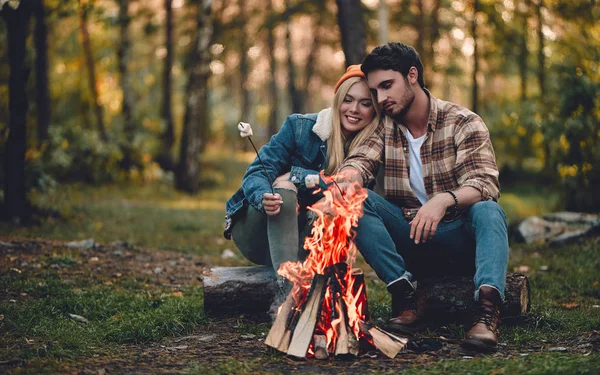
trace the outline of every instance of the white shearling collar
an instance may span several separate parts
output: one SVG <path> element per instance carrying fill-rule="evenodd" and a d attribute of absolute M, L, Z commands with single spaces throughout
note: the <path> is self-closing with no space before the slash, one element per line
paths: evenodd
<path fill-rule="evenodd" d="M 332 108 L 327 108 L 322 110 L 318 114 L 316 122 L 312 129 L 315 134 L 323 141 L 328 140 L 332 133 Z"/>

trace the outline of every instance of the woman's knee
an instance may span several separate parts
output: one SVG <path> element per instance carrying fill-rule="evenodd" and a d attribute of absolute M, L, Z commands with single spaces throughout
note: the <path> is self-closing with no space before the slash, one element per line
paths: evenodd
<path fill-rule="evenodd" d="M 273 184 L 274 189 L 275 188 L 289 190 L 296 192 L 297 192 L 297 188 L 296 187 L 293 183 L 288 180 L 289 174 L 285 174 L 276 178 Z"/>

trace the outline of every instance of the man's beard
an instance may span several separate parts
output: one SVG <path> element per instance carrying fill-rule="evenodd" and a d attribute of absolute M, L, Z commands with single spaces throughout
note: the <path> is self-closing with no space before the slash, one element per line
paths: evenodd
<path fill-rule="evenodd" d="M 394 120 L 398 121 L 403 119 L 406 114 L 409 110 L 415 98 L 415 95 L 413 90 L 412 87 L 408 86 L 407 85 L 407 89 L 402 99 L 400 104 L 404 105 L 403 106 L 401 110 L 397 114 L 389 113 L 389 116 L 393 118 Z"/>

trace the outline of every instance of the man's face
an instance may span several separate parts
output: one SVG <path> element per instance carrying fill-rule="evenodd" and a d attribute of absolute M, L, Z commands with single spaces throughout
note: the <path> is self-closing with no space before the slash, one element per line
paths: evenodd
<path fill-rule="evenodd" d="M 381 107 L 384 113 L 395 119 L 402 118 L 409 110 L 415 96 L 414 91 L 407 80 L 400 72 L 392 70 L 374 70 L 368 74 L 368 83 L 371 90 L 377 98 L 378 103 Z"/>

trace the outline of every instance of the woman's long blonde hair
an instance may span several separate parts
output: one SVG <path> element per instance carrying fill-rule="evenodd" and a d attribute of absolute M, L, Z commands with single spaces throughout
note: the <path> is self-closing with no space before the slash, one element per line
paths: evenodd
<path fill-rule="evenodd" d="M 327 167 L 325 172 L 328 176 L 335 174 L 345 158 L 347 156 L 344 151 L 344 147 L 346 140 L 342 132 L 342 126 L 339 112 L 342 104 L 348 92 L 353 84 L 360 82 L 367 82 L 365 78 L 359 77 L 351 77 L 343 82 L 338 89 L 333 99 L 332 112 L 332 133 L 327 142 L 328 146 L 327 153 Z M 363 129 L 356 134 L 352 140 L 348 149 L 348 154 L 358 145 L 364 141 L 375 129 L 380 120 L 380 112 L 377 101 L 373 94 L 370 94 L 375 113 L 373 120 Z"/>

